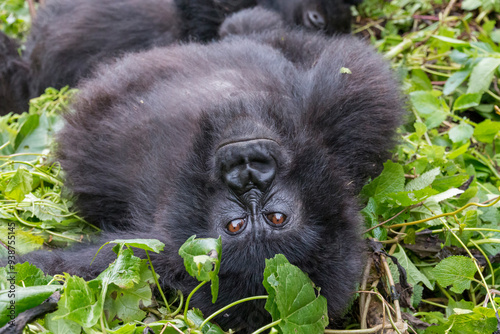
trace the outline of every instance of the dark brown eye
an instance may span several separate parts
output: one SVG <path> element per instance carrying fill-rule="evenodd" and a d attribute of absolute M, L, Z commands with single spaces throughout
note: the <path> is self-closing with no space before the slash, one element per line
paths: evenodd
<path fill-rule="evenodd" d="M 244 219 L 235 219 L 228 223 L 227 228 L 229 232 L 234 233 L 235 233 L 241 230 L 243 227 L 245 223 Z"/>
<path fill-rule="evenodd" d="M 282 225 L 285 221 L 287 217 L 284 214 L 280 213 L 272 213 L 267 215 L 268 220 L 275 225 Z"/>

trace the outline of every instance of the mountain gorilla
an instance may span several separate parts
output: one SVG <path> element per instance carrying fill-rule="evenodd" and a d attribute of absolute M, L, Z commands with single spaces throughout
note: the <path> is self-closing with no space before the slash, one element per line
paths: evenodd
<path fill-rule="evenodd" d="M 88 76 L 96 64 L 126 53 L 149 49 L 156 46 L 165 46 L 180 41 L 209 41 L 216 38 L 219 26 L 227 16 L 243 9 L 259 5 L 279 12 L 287 25 L 300 25 L 315 30 L 322 30 L 329 34 L 336 32 L 348 32 L 350 28 L 350 4 L 355 4 L 361 0 L 119 0 L 48 0 L 45 6 L 41 6 L 33 23 L 26 45 L 26 50 L 23 56 L 24 66 L 30 67 L 30 74 L 12 79 L 25 84 L 21 89 L 17 89 L 16 94 L 22 96 L 18 99 L 21 107 L 0 108 L 0 115 L 10 111 L 21 112 L 26 110 L 29 98 L 37 97 L 48 87 L 60 88 L 67 85 L 75 86 L 80 78 Z M 3 79 L 10 82 L 10 76 Z"/>
<path fill-rule="evenodd" d="M 190 236 L 222 238 L 223 247 L 219 299 L 213 305 L 207 285 L 195 296 L 191 304 L 207 314 L 238 299 L 265 293 L 262 283 L 264 260 L 280 252 L 307 273 L 327 299 L 330 318 L 338 320 L 352 296 L 362 265 L 362 252 L 359 209 L 356 195 L 367 178 L 376 176 L 394 143 L 393 138 L 402 114 L 402 105 L 397 82 L 393 78 L 388 65 L 365 43 L 349 36 L 328 38 L 305 31 L 279 29 L 249 36 L 231 36 L 220 41 L 204 45 L 192 43 L 127 55 L 119 62 L 99 67 L 95 78 L 83 82 L 64 129 L 58 135 L 60 161 L 67 174 L 67 184 L 76 196 L 76 206 L 86 219 L 102 227 L 102 238 L 93 245 L 81 245 L 75 249 L 32 253 L 25 258 L 51 274 L 66 272 L 92 279 L 114 259 L 111 249 L 104 249 L 90 267 L 90 262 L 101 243 L 118 238 L 157 238 L 166 244 L 166 251 L 151 256 L 163 286 L 189 293 L 198 283 L 186 273 L 182 260 L 176 251 Z M 252 331 L 270 320 L 261 302 L 238 304 L 216 320 L 222 327 Z M 253 21 L 242 13 L 222 27 L 237 30 L 236 23 Z M 341 73 L 342 67 L 349 68 L 352 73 Z"/>

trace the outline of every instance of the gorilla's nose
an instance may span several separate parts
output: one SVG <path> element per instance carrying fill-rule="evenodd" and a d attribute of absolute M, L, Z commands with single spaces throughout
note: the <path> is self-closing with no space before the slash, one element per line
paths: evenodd
<path fill-rule="evenodd" d="M 270 186 L 276 174 L 277 163 L 272 153 L 277 145 L 274 141 L 263 139 L 253 139 L 251 140 L 238 142 L 225 145 L 218 149 L 216 159 L 221 171 L 223 180 L 237 195 L 241 195 L 254 188 L 264 191 Z"/>
<path fill-rule="evenodd" d="M 313 28 L 320 30 L 324 29 L 326 26 L 326 22 L 325 18 L 322 14 L 315 10 L 308 10 L 306 13 L 306 17 L 307 23 L 306 21 L 306 26 L 309 25 Z"/>

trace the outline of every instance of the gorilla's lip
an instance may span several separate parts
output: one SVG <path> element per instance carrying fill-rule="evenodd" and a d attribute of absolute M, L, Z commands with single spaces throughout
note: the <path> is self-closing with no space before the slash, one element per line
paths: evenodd
<path fill-rule="evenodd" d="M 218 150 L 226 146 L 233 144 L 245 142 L 256 141 L 262 141 L 260 140 L 270 141 L 278 145 L 279 146 L 281 146 L 277 141 L 271 138 L 261 137 L 258 137 L 254 138 L 245 138 L 237 140 L 233 140 L 225 142 L 223 142 L 218 146 L 216 150 Z"/>

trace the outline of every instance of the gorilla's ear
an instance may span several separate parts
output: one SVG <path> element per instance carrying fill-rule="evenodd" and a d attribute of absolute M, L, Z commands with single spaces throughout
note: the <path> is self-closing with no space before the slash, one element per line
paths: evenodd
<path fill-rule="evenodd" d="M 219 29 L 219 36 L 223 38 L 229 35 L 246 35 L 283 28 L 284 23 L 281 17 L 278 13 L 271 11 L 259 6 L 253 8 L 240 11 L 227 17 L 224 21 Z"/>

